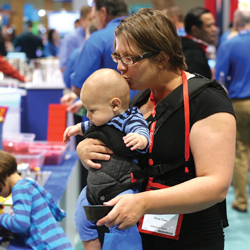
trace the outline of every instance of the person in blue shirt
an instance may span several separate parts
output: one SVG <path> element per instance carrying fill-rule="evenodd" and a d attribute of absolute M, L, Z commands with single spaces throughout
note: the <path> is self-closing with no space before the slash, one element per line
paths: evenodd
<path fill-rule="evenodd" d="M 177 33 L 179 36 L 183 36 L 187 35 L 186 30 L 185 32 L 184 21 L 184 16 L 182 11 L 180 7 L 176 5 L 172 5 L 167 8 L 162 10 L 174 23 L 176 27 Z"/>
<path fill-rule="evenodd" d="M 71 54 L 67 62 L 65 71 L 63 72 L 63 76 L 64 82 L 67 88 L 71 88 L 71 80 L 74 74 L 76 66 L 76 59 L 80 52 L 84 44 L 83 45 L 75 49 Z M 89 38 L 91 34 L 97 30 L 96 26 L 94 21 L 86 28 L 86 32 L 85 41 Z"/>
<path fill-rule="evenodd" d="M 234 14 L 234 26 L 238 32 L 238 35 L 222 43 L 219 47 L 217 51 L 215 71 L 215 78 L 226 87 L 230 98 L 231 98 L 237 119 L 236 152 L 233 179 L 233 186 L 235 194 L 235 200 L 232 204 L 232 208 L 241 212 L 246 212 L 248 205 L 248 194 L 247 190 L 248 178 L 248 169 L 249 149 L 250 143 L 249 139 L 250 127 L 249 125 L 250 121 L 250 87 L 249 83 L 250 75 L 250 58 L 248 53 L 250 41 L 250 11 L 239 9 Z"/>
<path fill-rule="evenodd" d="M 14 156 L 4 151 L 0 151 L 0 196 L 7 197 L 12 193 L 13 207 L 13 215 L 5 213 L 0 214 L 0 226 L 18 235 L 26 245 L 35 250 L 43 249 L 66 250 L 72 250 L 74 249 L 71 244 L 65 233 L 58 222 L 62 220 L 67 214 L 55 204 L 51 195 L 35 182 L 30 179 L 24 179 L 17 173 L 17 163 Z"/>
<path fill-rule="evenodd" d="M 233 26 L 233 22 L 231 22 L 229 26 L 229 29 L 221 35 L 219 41 L 219 45 L 225 41 L 226 41 L 232 38 L 238 34 L 238 33 Z"/>
<path fill-rule="evenodd" d="M 77 65 L 74 76 L 72 80 L 72 84 L 74 92 L 79 96 L 82 85 L 89 76 L 95 71 L 102 68 L 109 68 L 117 70 L 117 65 L 113 61 L 110 55 L 113 51 L 114 37 L 114 32 L 115 28 L 119 25 L 120 21 L 124 16 L 128 15 L 128 8 L 126 2 L 123 0 L 94 0 L 93 11 L 93 16 L 95 19 L 95 24 L 98 30 L 92 34 L 90 38 L 86 41 L 78 57 L 76 64 Z M 133 97 L 136 91 L 131 91 L 129 96 Z"/>
<path fill-rule="evenodd" d="M 84 106 L 87 110 L 87 116 L 90 121 L 79 123 L 73 126 L 69 126 L 65 131 L 63 137 L 64 143 L 70 140 L 70 136 L 83 135 L 91 137 L 91 133 L 98 134 L 109 134 L 110 128 L 111 130 L 109 139 L 115 141 L 117 137 L 121 138 L 121 148 L 126 147 L 131 150 L 127 153 L 121 150 L 122 155 L 128 157 L 128 163 L 130 169 L 126 170 L 123 157 L 118 159 L 115 165 L 111 160 L 107 165 L 107 169 L 103 164 L 102 169 L 97 172 L 89 171 L 87 179 L 87 186 L 82 191 L 77 202 L 75 216 L 75 223 L 81 239 L 82 239 L 85 250 L 92 249 L 100 249 L 101 245 L 98 236 L 98 231 L 94 221 L 87 221 L 83 206 L 95 205 L 104 202 L 103 197 L 109 193 L 114 192 L 113 198 L 120 193 L 135 193 L 140 190 L 140 186 L 136 183 L 130 185 L 130 174 L 132 162 L 138 164 L 138 154 L 143 154 L 147 152 L 149 144 L 149 130 L 146 122 L 143 116 L 137 107 L 129 107 L 130 94 L 129 86 L 124 78 L 116 71 L 112 69 L 101 69 L 94 72 L 84 83 L 81 90 L 81 100 Z M 122 132 L 121 136 L 115 133 L 114 129 Z M 113 143 L 116 148 L 120 148 L 119 143 Z M 134 234 L 139 235 L 136 225 Z M 127 185 L 120 189 L 119 183 Z M 136 164 L 136 170 L 141 169 Z M 114 150 L 115 153 L 119 155 L 119 152 Z M 123 173 L 120 178 L 119 173 Z M 115 186 L 113 182 L 118 182 Z M 111 173 L 116 173 L 115 176 Z"/>
<path fill-rule="evenodd" d="M 48 56 L 54 56 L 54 57 L 58 56 L 58 49 L 60 42 L 60 38 L 58 33 L 57 30 L 53 29 L 51 29 L 50 31 L 49 29 L 48 38 L 48 45 L 47 43 L 48 49 Z"/>
<path fill-rule="evenodd" d="M 80 19 L 80 26 L 75 29 L 74 32 L 67 34 L 62 40 L 59 49 L 59 58 L 60 68 L 63 72 L 65 69 L 67 61 L 71 54 L 74 50 L 82 45 L 85 39 L 85 31 L 87 27 L 88 27 L 92 20 L 92 16 L 91 7 L 89 6 L 83 6 L 81 10 Z"/>

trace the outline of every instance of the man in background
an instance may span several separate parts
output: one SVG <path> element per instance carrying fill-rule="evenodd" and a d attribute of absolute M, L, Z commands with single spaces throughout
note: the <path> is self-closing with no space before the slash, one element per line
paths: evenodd
<path fill-rule="evenodd" d="M 215 71 L 215 78 L 219 81 L 227 88 L 230 99 L 231 98 L 237 119 L 236 149 L 235 161 L 233 177 L 233 185 L 235 196 L 235 200 L 232 204 L 232 208 L 241 212 L 247 212 L 248 202 L 248 194 L 247 190 L 249 162 L 250 130 L 250 86 L 249 82 L 250 76 L 250 59 L 248 51 L 249 51 L 250 37 L 250 10 L 245 10 L 239 9 L 235 11 L 233 23 L 234 27 L 238 33 L 235 37 L 220 44 L 217 53 Z"/>
<path fill-rule="evenodd" d="M 79 27 L 80 23 L 80 19 L 76 19 L 74 23 L 74 27 L 76 28 Z"/>
<path fill-rule="evenodd" d="M 86 31 L 86 29 L 90 24 L 92 20 L 91 6 L 83 6 L 80 12 L 80 17 L 79 21 L 80 25 L 71 33 L 67 34 L 61 41 L 61 43 L 59 49 L 59 58 L 60 68 L 62 72 L 66 69 L 66 64 L 71 54 L 75 49 L 80 47 L 84 43 Z"/>
<path fill-rule="evenodd" d="M 182 11 L 179 6 L 175 5 L 173 5 L 167 8 L 162 10 L 162 12 L 168 16 L 173 22 L 175 25 L 177 30 L 177 34 L 180 36 L 185 36 L 186 34 L 185 28 L 184 25 L 184 16 Z"/>
<path fill-rule="evenodd" d="M 191 73 L 197 73 L 206 77 L 210 79 L 212 75 L 210 67 L 208 63 L 207 47 L 215 42 L 216 37 L 217 33 L 217 28 L 215 25 L 215 20 L 212 14 L 209 10 L 205 9 L 202 7 L 197 7 L 190 10 L 186 15 L 184 20 L 187 36 L 181 37 L 181 39 L 184 55 L 186 59 L 186 63 L 188 67 L 187 71 Z"/>
<path fill-rule="evenodd" d="M 26 25 L 26 29 L 27 29 L 24 33 L 16 37 L 16 39 L 14 39 L 13 44 L 16 51 L 21 52 L 25 52 L 28 59 L 33 59 L 38 58 L 43 56 L 44 54 L 43 49 L 44 51 L 44 46 L 41 38 L 40 38 L 32 33 L 32 23 L 31 21 L 27 21 Z"/>
<path fill-rule="evenodd" d="M 114 32 L 115 28 L 119 25 L 120 21 L 124 16 L 128 15 L 128 9 L 127 5 L 124 0 L 94 0 L 94 4 L 92 8 L 93 17 L 95 18 L 95 24 L 98 30 L 91 35 L 84 45 L 80 53 L 77 58 L 75 73 L 73 79 L 71 80 L 73 87 L 75 93 L 79 96 L 82 85 L 89 76 L 95 71 L 102 68 L 109 68 L 117 70 L 117 64 L 112 61 L 111 55 L 114 49 Z M 137 92 L 131 91 L 130 93 L 131 97 Z"/>

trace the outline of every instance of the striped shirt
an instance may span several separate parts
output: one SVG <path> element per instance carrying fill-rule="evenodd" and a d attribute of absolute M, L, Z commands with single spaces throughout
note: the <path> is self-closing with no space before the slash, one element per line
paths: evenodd
<path fill-rule="evenodd" d="M 137 107 L 130 107 L 129 109 L 124 112 L 120 115 L 115 117 L 109 122 L 106 124 L 113 126 L 122 132 L 126 134 L 131 133 L 137 133 L 146 137 L 148 141 L 149 142 L 149 131 L 147 123 L 144 118 L 142 114 Z M 81 123 L 82 133 L 84 134 L 85 132 L 91 124 L 91 122 L 90 121 L 86 121 Z M 146 153 L 148 149 L 149 143 L 148 144 L 145 149 L 141 150 L 136 150 L 141 153 Z"/>
<path fill-rule="evenodd" d="M 12 190 L 13 209 L 14 215 L 6 214 L 0 214 L 0 225 L 13 232 L 19 234 L 22 240 L 33 249 L 38 250 L 43 250 L 54 249 L 61 250 L 66 249 L 73 250 L 73 248 L 65 233 L 57 221 L 61 221 L 67 214 L 55 204 L 51 195 L 35 182 L 29 179 L 22 179 L 15 184 Z"/>

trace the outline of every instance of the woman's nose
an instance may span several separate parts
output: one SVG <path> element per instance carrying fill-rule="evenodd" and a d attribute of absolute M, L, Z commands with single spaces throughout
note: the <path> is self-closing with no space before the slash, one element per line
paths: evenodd
<path fill-rule="evenodd" d="M 121 72 L 127 69 L 127 65 L 125 64 L 120 60 L 118 60 L 117 68 L 119 72 L 120 71 Z"/>

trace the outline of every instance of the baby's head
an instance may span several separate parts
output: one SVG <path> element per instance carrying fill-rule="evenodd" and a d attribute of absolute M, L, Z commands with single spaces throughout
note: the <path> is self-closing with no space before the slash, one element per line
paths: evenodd
<path fill-rule="evenodd" d="M 7 177 L 11 176 L 12 174 L 17 172 L 17 164 L 16 160 L 14 156 L 6 152 L 2 151 L 0 151 L 0 196 L 6 197 L 9 195 L 11 190 L 7 190 L 6 185 L 6 181 Z"/>
<path fill-rule="evenodd" d="M 80 97 L 82 102 L 84 106 L 87 110 L 87 116 L 94 125 L 99 126 L 106 124 L 114 117 L 119 115 L 129 108 L 130 92 L 129 86 L 126 80 L 116 71 L 112 69 L 101 69 L 96 71 L 87 78 L 82 87 Z"/>

